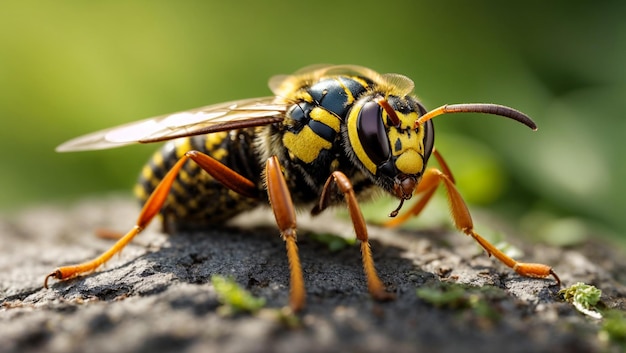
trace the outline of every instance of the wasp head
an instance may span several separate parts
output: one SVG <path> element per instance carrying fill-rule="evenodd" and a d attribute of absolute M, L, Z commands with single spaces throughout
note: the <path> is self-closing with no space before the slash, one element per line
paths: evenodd
<path fill-rule="evenodd" d="M 427 121 L 423 124 L 416 124 L 418 118 L 426 113 L 425 108 L 414 98 L 410 96 L 401 97 L 393 96 L 366 96 L 357 101 L 348 116 L 347 127 L 347 134 L 351 152 L 363 171 L 368 174 L 373 182 L 402 201 L 410 199 L 423 174 L 434 145 L 434 129 L 431 120 Z"/>

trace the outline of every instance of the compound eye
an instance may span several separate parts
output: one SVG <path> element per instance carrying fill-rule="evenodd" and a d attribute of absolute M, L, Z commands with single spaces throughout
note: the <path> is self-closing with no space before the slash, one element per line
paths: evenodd
<path fill-rule="evenodd" d="M 430 156 L 434 146 L 434 126 L 432 122 L 432 120 L 428 120 L 423 126 L 424 130 L 424 162 L 425 164 L 428 160 Z"/>
<path fill-rule="evenodd" d="M 357 130 L 359 139 L 367 155 L 375 165 L 380 165 L 388 160 L 391 156 L 391 150 L 388 138 L 382 118 L 382 108 L 377 102 L 367 102 L 362 107 L 359 113 L 357 123 Z"/>

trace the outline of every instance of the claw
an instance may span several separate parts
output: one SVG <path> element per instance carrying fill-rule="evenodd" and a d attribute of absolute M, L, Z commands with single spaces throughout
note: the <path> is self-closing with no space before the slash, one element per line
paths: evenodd
<path fill-rule="evenodd" d="M 60 279 L 62 276 L 60 271 L 59 270 L 55 270 L 55 271 L 49 274 L 45 277 L 44 284 L 44 288 L 47 289 L 48 289 L 48 282 L 49 278 L 53 277 L 56 279 Z"/>
<path fill-rule="evenodd" d="M 550 270 L 550 275 L 552 275 L 556 281 L 558 286 L 560 287 L 561 285 L 561 281 L 557 274 L 551 269 Z"/>

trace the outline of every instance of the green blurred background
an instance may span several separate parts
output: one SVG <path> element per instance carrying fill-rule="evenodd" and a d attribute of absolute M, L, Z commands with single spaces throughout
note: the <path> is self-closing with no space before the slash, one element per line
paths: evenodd
<path fill-rule="evenodd" d="M 400 72 L 415 80 L 417 94 L 430 109 L 446 103 L 495 102 L 515 107 L 531 115 L 539 125 L 537 133 L 505 119 L 475 115 L 437 117 L 437 146 L 450 163 L 467 200 L 515 219 L 540 237 L 551 237 L 555 234 L 593 233 L 590 227 L 625 237 L 626 153 L 626 69 L 626 2 L 559 2 L 339 1 L 321 0 L 308 2 L 250 1 L 145 1 L 3 1 L 0 12 L 0 159 L 0 212 L 7 214 L 33 204 L 74 200 L 84 196 L 120 190 L 130 190 L 141 166 L 156 146 L 136 146 L 104 151 L 56 154 L 53 147 L 66 140 L 87 132 L 143 118 L 228 100 L 268 95 L 267 79 L 274 74 L 290 73 L 306 65 L 318 63 L 346 63 L 363 65 L 381 72 Z"/>

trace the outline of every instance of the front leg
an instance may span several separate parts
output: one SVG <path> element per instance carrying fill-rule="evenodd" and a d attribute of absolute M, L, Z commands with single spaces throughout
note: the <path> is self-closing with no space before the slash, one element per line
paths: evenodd
<path fill-rule="evenodd" d="M 360 240 L 363 266 L 365 274 L 367 279 L 368 289 L 373 298 L 381 301 L 394 299 L 396 297 L 391 293 L 387 292 L 375 269 L 374 263 L 368 238 L 367 227 L 358 203 L 352 184 L 346 175 L 339 171 L 334 171 L 327 180 L 324 187 L 318 203 L 311 212 L 314 215 L 318 214 L 328 207 L 330 202 L 330 194 L 336 192 L 337 186 L 344 195 L 346 201 L 357 238 Z"/>
<path fill-rule="evenodd" d="M 441 169 L 431 168 L 426 171 L 420 183 L 417 188 L 416 193 L 425 193 L 420 201 L 413 206 L 411 210 L 395 219 L 389 221 L 384 225 L 392 227 L 396 226 L 404 222 L 411 216 L 417 216 L 432 197 L 438 186 L 442 184 L 447 192 L 450 211 L 453 221 L 457 229 L 472 237 L 487 253 L 489 256 L 493 256 L 507 266 L 511 268 L 517 273 L 525 277 L 542 278 L 552 276 L 560 286 L 560 279 L 550 266 L 538 263 L 527 263 L 519 262 L 505 254 L 481 236 L 474 230 L 473 221 L 467 206 L 455 185 L 454 179 L 451 172 L 443 158 L 437 150 L 433 150 L 433 154 L 438 161 Z"/>

